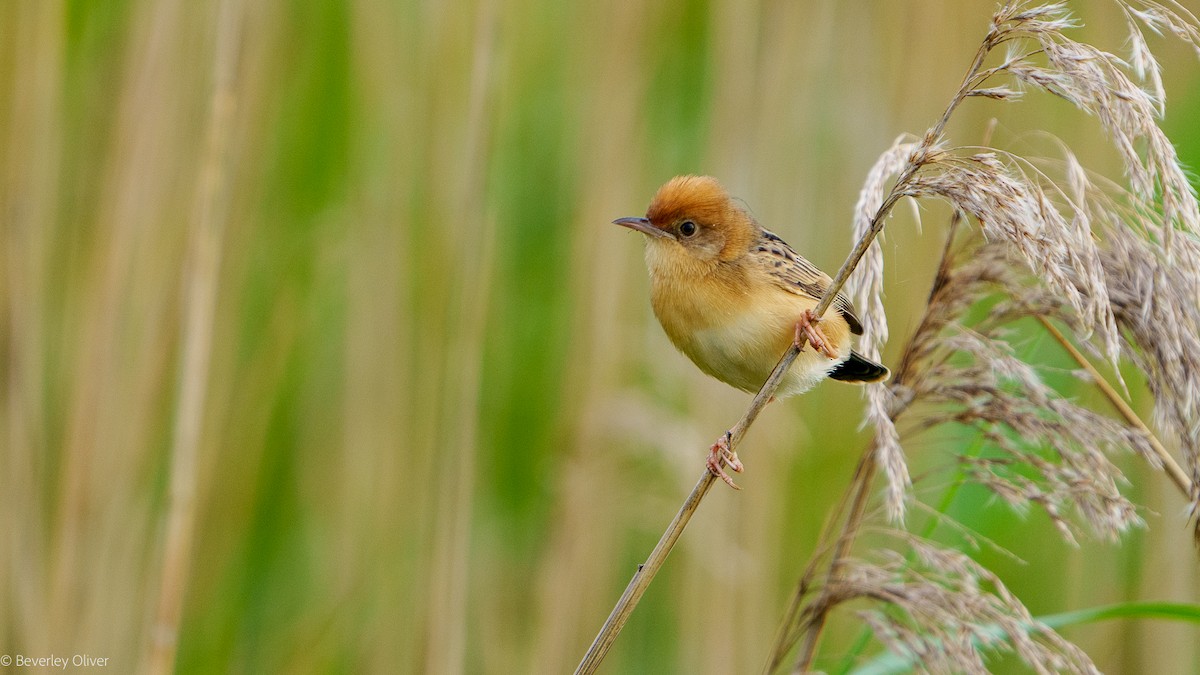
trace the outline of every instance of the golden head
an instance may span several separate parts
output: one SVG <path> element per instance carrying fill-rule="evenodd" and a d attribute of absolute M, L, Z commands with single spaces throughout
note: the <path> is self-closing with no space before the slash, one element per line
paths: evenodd
<path fill-rule="evenodd" d="M 712 263 L 735 259 L 745 254 L 755 239 L 759 228 L 746 211 L 733 201 L 718 181 L 712 177 L 688 175 L 673 178 L 659 189 L 652 201 L 644 218 L 619 218 L 613 222 L 646 234 L 649 248 L 667 256 L 686 255 L 698 262 Z"/>

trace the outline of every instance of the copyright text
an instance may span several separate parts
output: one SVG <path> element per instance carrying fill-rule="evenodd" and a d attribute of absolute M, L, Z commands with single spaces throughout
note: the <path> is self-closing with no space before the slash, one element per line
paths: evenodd
<path fill-rule="evenodd" d="M 70 667 L 78 668 L 101 667 L 107 667 L 111 659 L 107 657 L 100 657 L 87 654 L 77 654 L 65 656 L 57 656 L 52 654 L 48 656 L 30 656 L 19 654 L 2 654 L 0 658 L 0 666 L 6 667 L 37 668 L 51 668 L 61 670 L 65 670 Z"/>

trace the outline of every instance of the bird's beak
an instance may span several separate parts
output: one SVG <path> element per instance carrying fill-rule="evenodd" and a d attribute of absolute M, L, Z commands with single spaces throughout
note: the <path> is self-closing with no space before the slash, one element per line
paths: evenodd
<path fill-rule="evenodd" d="M 654 237 L 661 238 L 672 238 L 669 233 L 654 226 L 647 218 L 641 217 L 627 217 L 614 220 L 612 224 L 618 224 Z"/>

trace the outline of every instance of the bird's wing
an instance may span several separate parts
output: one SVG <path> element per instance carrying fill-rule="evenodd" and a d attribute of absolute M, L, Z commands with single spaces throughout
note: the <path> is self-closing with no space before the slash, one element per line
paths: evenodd
<path fill-rule="evenodd" d="M 832 281 L 830 277 L 800 255 L 778 236 L 764 229 L 762 235 L 756 245 L 753 258 L 760 261 L 764 265 L 774 281 L 782 288 L 791 292 L 819 299 L 824 295 Z M 834 301 L 833 306 L 846 320 L 853 334 L 861 335 L 863 331 L 862 326 L 849 299 L 839 292 Z"/>

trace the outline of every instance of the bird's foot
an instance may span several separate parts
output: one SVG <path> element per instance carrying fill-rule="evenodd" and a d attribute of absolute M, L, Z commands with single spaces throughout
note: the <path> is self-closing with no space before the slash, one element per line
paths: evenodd
<path fill-rule="evenodd" d="M 742 463 L 730 446 L 732 431 L 727 431 L 710 447 L 710 454 L 706 461 L 707 468 L 713 475 L 722 479 L 727 485 L 736 490 L 740 489 L 722 467 L 723 463 L 727 464 L 729 468 L 735 472 L 741 472 L 745 469 Z"/>
<path fill-rule="evenodd" d="M 828 339 L 821 330 L 818 325 L 821 319 L 814 314 L 811 309 L 806 309 L 801 315 L 795 326 L 794 344 L 800 347 L 802 334 L 807 336 L 808 342 L 815 350 L 831 359 L 837 359 L 839 355 L 831 345 Z"/>

